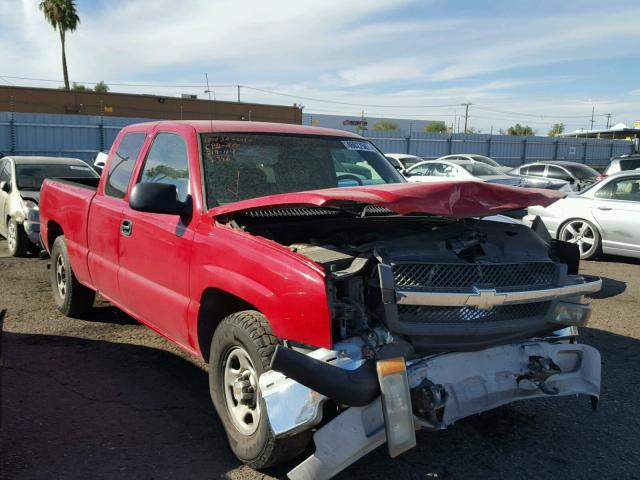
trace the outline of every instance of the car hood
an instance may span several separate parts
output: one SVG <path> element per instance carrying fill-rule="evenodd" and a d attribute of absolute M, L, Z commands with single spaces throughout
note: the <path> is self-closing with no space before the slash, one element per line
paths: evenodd
<path fill-rule="evenodd" d="M 504 211 L 524 208 L 536 205 L 547 206 L 564 197 L 565 193 L 540 189 L 531 189 L 474 181 L 459 181 L 461 182 L 423 183 L 403 183 L 368 186 L 344 187 L 280 194 L 255 198 L 222 205 L 209 209 L 209 215 L 220 216 L 250 210 L 289 207 L 329 207 L 355 203 L 375 205 L 386 208 L 399 214 L 421 213 L 456 218 L 481 217 L 495 214 Z"/>

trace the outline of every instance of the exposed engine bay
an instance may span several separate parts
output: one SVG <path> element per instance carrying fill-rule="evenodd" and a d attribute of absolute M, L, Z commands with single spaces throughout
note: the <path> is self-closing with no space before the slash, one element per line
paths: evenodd
<path fill-rule="evenodd" d="M 358 212 L 319 208 L 276 209 L 244 212 L 233 216 L 229 224 L 258 236 L 268 238 L 313 261 L 324 269 L 332 314 L 334 342 L 355 336 L 369 335 L 373 347 L 383 342 L 377 329 L 382 326 L 397 337 L 409 342 L 416 351 L 467 350 L 548 333 L 559 327 L 544 320 L 552 306 L 550 300 L 509 306 L 461 306 L 400 304 L 396 299 L 400 288 L 413 292 L 440 294 L 452 293 L 473 295 L 480 288 L 494 293 L 518 289 L 539 289 L 556 287 L 567 282 L 567 268 L 551 245 L 526 226 L 517 223 L 472 219 L 455 220 L 431 216 L 403 216 L 378 208 L 368 214 L 367 207 Z"/>

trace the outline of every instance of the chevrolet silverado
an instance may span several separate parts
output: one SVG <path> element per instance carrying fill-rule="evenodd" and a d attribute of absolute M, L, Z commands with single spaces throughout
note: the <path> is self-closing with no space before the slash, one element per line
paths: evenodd
<path fill-rule="evenodd" d="M 235 456 L 252 467 L 262 468 L 293 459 L 314 442 L 314 452 L 288 473 L 292 479 L 329 478 L 385 442 L 392 458 L 416 445 L 415 430 L 441 430 L 460 419 L 521 399 L 581 394 L 589 396 L 595 407 L 600 390 L 600 355 L 594 348 L 577 343 L 577 328 L 587 323 L 592 309 L 583 296 L 600 289 L 601 280 L 578 275 L 574 249 L 545 235 L 545 228 L 532 229 L 497 214 L 534 205 L 548 206 L 565 194 L 478 182 L 406 183 L 372 143 L 348 132 L 301 126 L 245 122 L 180 121 L 138 124 L 125 127 L 115 140 L 100 179 L 49 179 L 41 189 L 41 239 L 50 256 L 52 293 L 58 309 L 68 316 L 81 315 L 92 307 L 96 292 L 157 332 L 208 363 L 211 396 Z"/>

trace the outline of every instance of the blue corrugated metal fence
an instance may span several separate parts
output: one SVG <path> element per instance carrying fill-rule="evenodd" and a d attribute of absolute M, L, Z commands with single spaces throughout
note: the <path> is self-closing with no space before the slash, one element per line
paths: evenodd
<path fill-rule="evenodd" d="M 413 132 L 410 137 L 402 132 L 371 132 L 365 131 L 364 136 L 371 140 L 385 153 L 405 153 L 431 159 L 450 154 L 478 154 L 488 156 L 505 165 L 516 165 L 543 160 L 567 160 L 594 165 L 607 165 L 611 157 L 634 152 L 634 142 L 623 140 L 570 138 L 531 136 L 486 135 L 482 134 L 435 134 Z"/>
<path fill-rule="evenodd" d="M 431 158 L 458 153 L 475 153 L 489 156 L 505 165 L 514 165 L 541 160 L 557 159 L 570 160 L 593 165 L 606 165 L 611 157 L 634 152 L 633 142 L 622 140 L 556 138 L 532 136 L 528 137 L 475 134 L 434 134 L 413 132 L 410 136 L 403 132 L 369 132 L 363 133 L 385 153 L 408 153 L 422 157 Z M 93 161 L 98 151 L 108 150 L 120 129 L 129 124 L 151 120 L 136 118 L 106 117 L 87 115 L 43 114 L 0 112 L 0 151 L 5 154 L 24 155 L 70 156 Z"/>

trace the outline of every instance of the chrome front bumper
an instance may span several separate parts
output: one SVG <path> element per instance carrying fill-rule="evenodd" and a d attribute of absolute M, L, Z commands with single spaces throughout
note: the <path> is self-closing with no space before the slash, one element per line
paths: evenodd
<path fill-rule="evenodd" d="M 406 366 L 411 390 L 419 389 L 426 384 L 437 387 L 446 393 L 445 400 L 431 418 L 414 416 L 416 427 L 431 430 L 443 429 L 460 419 L 516 401 L 539 397 L 583 394 L 598 399 L 600 391 L 600 353 L 590 346 L 568 343 L 552 343 L 542 340 L 495 347 L 475 352 L 464 352 L 436 355 L 411 362 Z M 288 474 L 291 479 L 328 479 L 367 453 L 386 442 L 386 432 L 380 397 L 367 406 L 349 408 L 318 430 L 314 436 L 317 451 Z M 267 372 L 260 377 L 260 387 L 272 428 L 276 437 L 285 437 L 316 426 L 322 420 L 322 405 L 327 398 L 275 372 Z M 338 354 L 337 362 L 344 368 L 356 368 L 361 362 Z M 312 353 L 319 359 L 336 359 L 336 352 L 321 349 Z M 543 373 L 535 365 L 552 365 L 553 369 Z"/>

